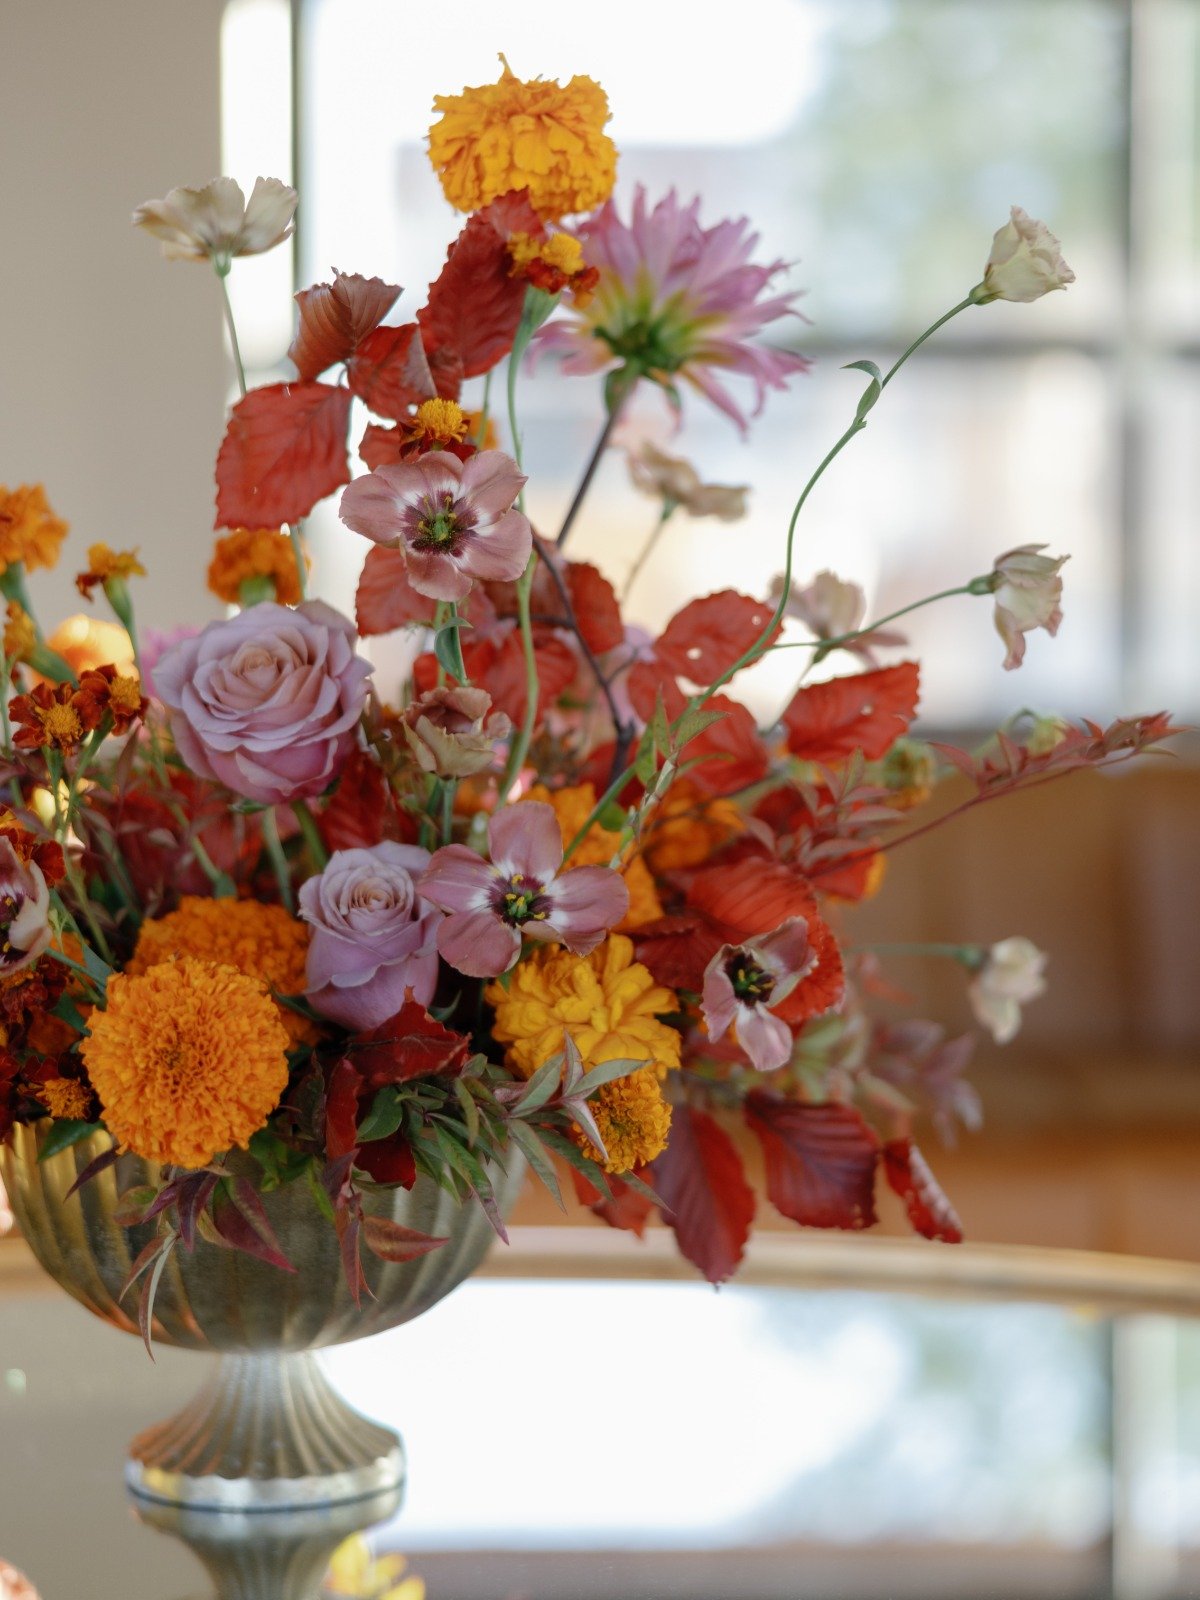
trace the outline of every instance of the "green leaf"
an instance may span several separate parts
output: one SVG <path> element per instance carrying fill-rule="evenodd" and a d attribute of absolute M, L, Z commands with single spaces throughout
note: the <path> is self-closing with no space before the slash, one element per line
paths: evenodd
<path fill-rule="evenodd" d="M 66 1022 L 73 1028 L 82 1033 L 87 1033 L 87 1022 L 69 994 L 64 993 L 52 1009 L 51 1014 Z"/>
<path fill-rule="evenodd" d="M 83 960 L 88 974 L 96 980 L 99 986 L 103 989 L 112 973 L 113 969 L 87 945 L 83 944 Z"/>
<path fill-rule="evenodd" d="M 843 370 L 857 370 L 865 373 L 878 383 L 882 383 L 882 371 L 874 361 L 864 358 L 844 364 Z"/>
<path fill-rule="evenodd" d="M 370 1110 L 358 1126 L 358 1136 L 360 1143 L 367 1143 L 388 1137 L 398 1129 L 404 1117 L 404 1102 L 395 1085 L 386 1085 L 377 1092 Z"/>
<path fill-rule="evenodd" d="M 454 1091 L 462 1111 L 467 1130 L 468 1144 L 473 1146 L 478 1142 L 480 1134 L 480 1116 L 478 1104 L 468 1088 L 459 1078 L 454 1083 Z"/>
<path fill-rule="evenodd" d="M 71 1119 L 61 1119 L 54 1122 L 42 1145 L 37 1161 L 42 1162 L 59 1153 L 70 1148 L 95 1133 L 107 1131 L 103 1124 Z"/>
<path fill-rule="evenodd" d="M 510 1136 L 526 1157 L 531 1168 L 551 1194 L 561 1208 L 566 1209 L 554 1168 L 534 1130 L 524 1123 L 515 1122 L 510 1125 Z"/>
<path fill-rule="evenodd" d="M 562 1075 L 562 1055 L 556 1055 L 544 1063 L 528 1081 L 525 1091 L 512 1108 L 512 1116 L 527 1116 L 553 1098 L 561 1083 Z"/>
<path fill-rule="evenodd" d="M 596 819 L 597 825 L 609 832 L 623 832 L 628 822 L 628 815 L 627 808 L 614 799 L 608 802 L 599 812 Z"/>
<path fill-rule="evenodd" d="M 557 1130 L 543 1126 L 539 1131 L 543 1145 L 552 1150 L 583 1174 L 605 1199 L 613 1199 L 605 1171 L 581 1150 L 572 1140 Z"/>
<path fill-rule="evenodd" d="M 458 617 L 454 617 L 439 629 L 434 638 L 434 653 L 442 668 L 460 684 L 466 681 L 466 672 L 463 660 L 459 627 L 469 625 L 460 622 Z"/>
<path fill-rule="evenodd" d="M 712 724 L 721 720 L 727 713 L 723 711 L 700 708 L 696 708 L 684 712 L 679 719 L 675 731 L 675 749 L 680 750 Z"/>
<path fill-rule="evenodd" d="M 310 1161 L 307 1173 L 310 1188 L 313 1194 L 318 1209 L 324 1218 L 332 1225 L 336 1223 L 336 1218 L 333 1203 L 322 1182 L 315 1161 Z"/>
<path fill-rule="evenodd" d="M 591 1069 L 578 1081 L 571 1086 L 570 1091 L 572 1098 L 579 1097 L 586 1098 L 605 1084 L 626 1076 L 650 1064 L 649 1060 L 637 1060 L 622 1058 L 608 1061 Z"/>

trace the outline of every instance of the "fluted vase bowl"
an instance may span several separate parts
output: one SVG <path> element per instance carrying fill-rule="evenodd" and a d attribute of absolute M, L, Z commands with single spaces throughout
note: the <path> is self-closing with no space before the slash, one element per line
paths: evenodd
<path fill-rule="evenodd" d="M 311 1353 L 321 1348 L 376 1334 L 418 1316 L 444 1298 L 480 1265 L 495 1234 L 478 1204 L 461 1205 L 423 1175 L 410 1190 L 373 1190 L 363 1194 L 364 1211 L 448 1242 L 408 1263 L 385 1262 L 362 1250 L 369 1291 L 356 1306 L 345 1281 L 337 1237 L 304 1184 L 294 1183 L 262 1197 L 265 1208 L 294 1274 L 198 1238 L 194 1251 L 173 1250 L 157 1287 L 152 1324 L 153 1339 L 161 1344 L 218 1354 L 219 1360 L 197 1397 L 179 1414 L 141 1433 L 131 1444 L 126 1479 L 135 1494 L 169 1504 L 232 1511 L 272 1510 L 333 1504 L 379 1494 L 403 1483 L 404 1461 L 399 1436 L 356 1413 L 334 1392 Z M 3 1181 L 22 1233 L 43 1268 L 81 1304 L 114 1327 L 138 1335 L 136 1288 L 120 1303 L 118 1293 L 140 1251 L 155 1234 L 154 1223 L 126 1228 L 113 1221 L 119 1193 L 157 1181 L 157 1167 L 128 1154 L 68 1195 L 79 1174 L 110 1145 L 102 1133 L 39 1162 L 46 1123 L 16 1127 L 11 1144 L 0 1153 Z M 515 1198 L 524 1170 L 515 1152 L 507 1173 L 490 1173 L 502 1212 Z"/>

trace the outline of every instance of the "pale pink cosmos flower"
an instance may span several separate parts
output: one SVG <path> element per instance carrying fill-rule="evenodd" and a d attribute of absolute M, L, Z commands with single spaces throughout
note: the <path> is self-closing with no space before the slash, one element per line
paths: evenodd
<path fill-rule="evenodd" d="M 176 187 L 164 199 L 148 201 L 136 208 L 131 221 L 162 240 L 163 255 L 170 259 L 212 260 L 217 269 L 226 272 L 233 257 L 262 253 L 291 235 L 298 193 L 277 179 L 258 177 L 248 203 L 239 185 L 230 177 L 219 177 L 200 188 Z"/>
<path fill-rule="evenodd" d="M 1054 637 L 1062 620 L 1061 601 L 1062 589 L 1061 568 L 1069 557 L 1046 557 L 1039 553 L 1047 547 L 1039 544 L 1019 546 L 996 559 L 993 572 L 985 582 L 995 597 L 994 625 L 1007 646 L 1004 669 L 1016 669 L 1025 658 L 1025 633 L 1041 627 Z"/>
<path fill-rule="evenodd" d="M 732 1026 L 739 1046 L 758 1071 L 773 1071 L 788 1062 L 793 1050 L 793 1035 L 789 1026 L 772 1012 L 816 965 L 816 953 L 811 947 L 805 918 L 790 918 L 772 932 L 739 946 L 723 945 L 711 959 L 704 976 L 702 1007 L 710 1039 L 716 1041 Z"/>
<path fill-rule="evenodd" d="M 804 356 L 754 342 L 763 329 L 783 316 L 794 315 L 795 292 L 770 294 L 770 284 L 789 263 L 756 264 L 750 258 L 759 240 L 744 217 L 701 227 L 698 198 L 682 206 L 674 190 L 650 209 L 643 186 L 635 191 L 630 224 L 622 222 L 610 200 L 579 229 L 586 264 L 599 269 L 599 282 L 589 304 L 550 324 L 537 335 L 541 346 L 566 351 L 565 372 L 589 373 L 609 367 L 623 367 L 630 378 L 646 377 L 659 383 L 677 405 L 675 379 L 683 378 L 745 431 L 747 416 L 717 374 L 740 373 L 755 384 L 757 415 L 769 389 L 785 389 L 789 378 L 810 365 Z"/>
<path fill-rule="evenodd" d="M 784 613 L 802 622 L 819 641 L 839 639 L 860 629 L 866 614 L 866 595 L 858 584 L 840 578 L 829 570 L 820 571 L 807 585 L 791 584 Z M 900 631 L 879 629 L 863 633 L 839 646 L 870 665 L 876 665 L 875 649 L 904 646 L 908 640 Z M 772 582 L 771 597 L 777 602 L 783 590 L 783 577 L 779 574 Z M 818 659 L 827 652 L 819 651 Z"/>
<path fill-rule="evenodd" d="M 475 579 L 508 581 L 521 577 L 532 552 L 532 530 L 528 519 L 513 507 L 526 480 L 511 457 L 499 450 L 478 451 L 464 462 L 446 451 L 430 452 L 412 461 L 388 465 L 353 481 L 343 492 L 339 514 L 346 526 L 377 543 L 403 551 L 411 585 L 419 593 L 443 601 L 459 601 L 466 597 Z"/>
<path fill-rule="evenodd" d="M 456 970 L 471 977 L 494 977 L 512 967 L 520 955 L 522 938 L 562 944 L 576 954 L 587 955 L 628 912 L 628 890 L 618 873 L 606 867 L 581 866 L 562 872 L 563 842 L 556 815 L 549 803 L 524 801 L 506 806 L 488 821 L 489 862 L 464 845 L 452 844 L 437 850 L 417 884 L 418 893 L 448 914 L 437 929 L 439 954 Z"/>

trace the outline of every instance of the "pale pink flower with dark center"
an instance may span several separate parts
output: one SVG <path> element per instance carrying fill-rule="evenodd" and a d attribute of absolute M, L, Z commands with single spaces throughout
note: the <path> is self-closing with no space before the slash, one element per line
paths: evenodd
<path fill-rule="evenodd" d="M 346 526 L 381 545 L 400 549 L 406 558 L 410 583 L 419 593 L 439 600 L 462 601 L 476 580 L 514 580 L 522 575 L 532 552 L 532 531 L 528 519 L 513 507 L 526 480 L 513 459 L 501 451 L 480 451 L 464 462 L 446 451 L 430 452 L 412 461 L 387 465 L 352 482 L 343 492 L 339 514 Z"/>
<path fill-rule="evenodd" d="M 452 844 L 437 850 L 416 885 L 420 895 L 448 914 L 437 930 L 439 954 L 456 970 L 473 977 L 494 977 L 514 966 L 524 938 L 557 943 L 586 956 L 628 912 L 628 890 L 618 873 L 606 867 L 580 866 L 562 873 L 563 841 L 554 809 L 543 802 L 525 801 L 506 806 L 488 821 L 489 862 L 464 845 Z"/>
<path fill-rule="evenodd" d="M 787 1024 L 772 1013 L 814 967 L 817 957 L 810 944 L 807 923 L 803 917 L 790 918 L 773 932 L 739 946 L 723 945 L 711 959 L 704 976 L 702 1007 L 710 1039 L 716 1041 L 732 1026 L 738 1043 L 758 1071 L 773 1071 L 788 1062 L 793 1050 L 793 1033 Z"/>
<path fill-rule="evenodd" d="M 698 198 L 684 207 L 673 190 L 650 210 L 642 185 L 635 192 L 630 224 L 622 222 L 610 200 L 579 229 L 586 264 L 597 268 L 601 277 L 589 304 L 548 325 L 538 336 L 541 345 L 566 352 L 565 372 L 586 374 L 616 365 L 632 379 L 645 377 L 659 383 L 678 404 L 675 380 L 682 377 L 745 431 L 747 416 L 717 374 L 737 372 L 755 385 L 757 415 L 770 388 L 785 389 L 788 379 L 810 365 L 801 355 L 754 342 L 765 327 L 793 311 L 796 292 L 772 294 L 769 286 L 788 263 L 756 264 L 750 258 L 759 240 L 746 219 L 726 220 L 707 228 L 700 226 Z"/>

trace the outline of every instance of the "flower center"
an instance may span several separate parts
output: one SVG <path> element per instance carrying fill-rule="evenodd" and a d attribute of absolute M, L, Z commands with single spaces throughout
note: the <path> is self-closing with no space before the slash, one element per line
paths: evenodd
<path fill-rule="evenodd" d="M 82 738 L 83 728 L 78 715 L 73 706 L 69 704 L 54 704 L 44 711 L 39 709 L 38 714 L 43 726 L 45 733 L 51 742 L 64 749 L 75 744 Z"/>
<path fill-rule="evenodd" d="M 417 550 L 429 550 L 454 554 L 471 525 L 470 519 L 464 515 L 451 493 L 447 491 L 436 498 L 432 496 L 426 498 L 417 519 L 416 534 L 412 547 Z"/>
<path fill-rule="evenodd" d="M 522 874 L 514 874 L 507 882 L 499 887 L 496 909 L 501 918 L 510 925 L 519 927 L 526 922 L 545 920 L 549 914 L 550 902 L 544 891 L 544 887 L 539 880 Z"/>
<path fill-rule="evenodd" d="M 8 936 L 10 927 L 19 915 L 25 903 L 25 896 L 19 892 L 8 891 L 0 895 L 0 964 L 24 955 L 24 951 L 15 950 Z"/>
<path fill-rule="evenodd" d="M 775 979 L 748 956 L 745 952 L 739 951 L 734 954 L 726 965 L 726 973 L 738 998 L 748 1004 L 767 1003 L 775 985 Z"/>

